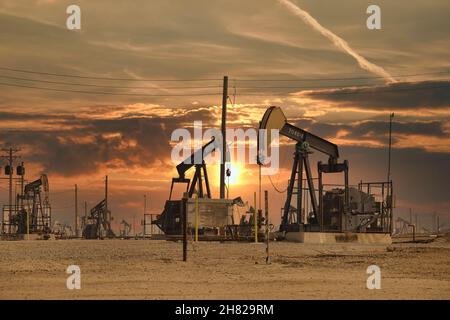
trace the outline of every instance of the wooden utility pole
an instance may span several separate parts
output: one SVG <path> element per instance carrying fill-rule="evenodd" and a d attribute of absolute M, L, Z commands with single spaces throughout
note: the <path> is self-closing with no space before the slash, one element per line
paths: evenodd
<path fill-rule="evenodd" d="M 198 194 L 196 194 L 195 199 L 195 214 L 194 218 L 195 232 L 195 241 L 197 244 L 198 240 L 198 236 L 199 218 L 199 199 Z"/>
<path fill-rule="evenodd" d="M 20 181 L 21 188 L 20 195 L 21 195 L 20 200 L 20 207 L 21 211 L 23 209 L 24 187 L 24 179 L 25 171 L 24 162 L 21 162 L 22 174 L 19 176 L 21 176 Z"/>
<path fill-rule="evenodd" d="M 145 193 L 144 196 L 144 214 L 143 219 L 142 232 L 142 236 L 144 240 L 145 237 L 145 221 L 147 220 L 145 220 L 147 208 L 147 197 Z"/>
<path fill-rule="evenodd" d="M 186 262 L 187 260 L 187 207 L 188 193 L 184 193 L 183 195 L 182 204 L 182 222 L 183 242 L 183 261 Z"/>
<path fill-rule="evenodd" d="M 8 233 L 11 233 L 11 226 L 12 228 L 11 222 L 12 218 L 13 200 L 13 170 L 14 160 L 18 158 L 20 158 L 20 156 L 15 156 L 14 154 L 21 150 L 19 149 L 10 147 L 8 148 L 4 148 L 0 150 L 7 153 L 7 155 L 3 156 L 0 157 L 7 160 L 9 169 L 9 172 L 5 172 L 9 177 L 8 176 L 9 184 L 9 192 L 8 213 Z M 4 230 L 3 231 L 4 216 L 2 216 L 2 217 L 2 233 Z"/>
<path fill-rule="evenodd" d="M 75 184 L 75 237 L 78 238 L 78 191 L 77 184 Z"/>
<path fill-rule="evenodd" d="M 107 212 L 108 209 L 108 175 L 106 175 L 105 178 L 105 206 Z"/>
<path fill-rule="evenodd" d="M 13 149 L 11 148 L 9 148 L 9 156 L 8 160 L 9 164 L 9 200 L 8 204 L 9 206 L 8 210 L 9 214 L 9 233 L 11 233 L 11 221 L 12 201 L 12 193 L 13 195 L 12 186 L 13 166 Z"/>
<path fill-rule="evenodd" d="M 270 230 L 269 217 L 268 198 L 268 191 L 266 190 L 264 191 L 265 209 L 265 220 L 266 234 L 265 239 L 266 237 L 266 264 L 270 264 L 269 246 L 270 238 Z"/>
<path fill-rule="evenodd" d="M 225 172 L 226 152 L 226 120 L 227 110 L 228 88 L 228 76 L 224 76 L 223 81 L 223 86 L 222 109 L 221 129 L 222 139 L 222 150 L 221 154 L 220 175 L 220 198 L 223 199 L 225 198 Z"/>
<path fill-rule="evenodd" d="M 394 113 L 392 113 L 390 114 L 389 123 L 389 137 L 388 162 L 387 183 L 388 182 L 390 182 L 391 168 L 391 154 L 392 136 L 392 122 L 394 117 Z M 390 194 L 392 194 L 391 192 Z"/>
<path fill-rule="evenodd" d="M 87 201 L 84 201 L 84 222 L 82 226 L 83 228 L 86 224 L 88 219 L 87 212 Z M 83 237 L 83 229 L 80 231 L 82 231 L 80 236 Z"/>
<path fill-rule="evenodd" d="M 433 216 L 432 229 L 433 231 L 437 232 L 436 221 L 436 212 L 433 212 Z"/>
<path fill-rule="evenodd" d="M 254 192 L 254 210 L 253 214 L 254 230 L 255 234 L 254 235 L 255 243 L 258 243 L 258 219 L 256 205 L 256 192 Z"/>
<path fill-rule="evenodd" d="M 415 223 L 417 232 L 419 233 L 420 231 L 418 224 L 418 216 L 416 212 L 415 217 Z"/>
<path fill-rule="evenodd" d="M 144 194 L 144 216 L 146 213 L 147 199 L 146 194 Z"/>

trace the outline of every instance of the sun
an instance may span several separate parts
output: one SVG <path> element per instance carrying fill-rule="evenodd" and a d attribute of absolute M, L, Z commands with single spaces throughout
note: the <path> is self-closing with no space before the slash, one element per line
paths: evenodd
<path fill-rule="evenodd" d="M 226 183 L 232 185 L 237 185 L 242 183 L 242 178 L 243 168 L 241 164 L 237 163 L 227 163 L 226 166 L 226 172 L 229 172 L 230 176 L 226 176 Z"/>

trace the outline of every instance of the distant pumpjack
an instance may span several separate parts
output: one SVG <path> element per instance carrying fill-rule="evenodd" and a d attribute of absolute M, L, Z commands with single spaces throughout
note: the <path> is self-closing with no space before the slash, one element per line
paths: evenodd
<path fill-rule="evenodd" d="M 17 226 L 17 234 L 38 233 L 47 234 L 51 232 L 51 209 L 49 199 L 49 185 L 47 176 L 44 173 L 40 178 L 26 185 L 25 184 L 23 195 L 17 195 L 18 202 L 23 204 L 16 214 L 12 219 L 12 224 Z"/>
<path fill-rule="evenodd" d="M 83 223 L 84 227 L 82 233 L 83 238 L 88 239 L 114 238 L 115 235 L 111 228 L 111 211 L 107 209 L 107 204 L 106 199 L 102 199 L 95 207 L 90 210 L 90 214 L 86 217 L 84 217 L 85 221 Z"/>

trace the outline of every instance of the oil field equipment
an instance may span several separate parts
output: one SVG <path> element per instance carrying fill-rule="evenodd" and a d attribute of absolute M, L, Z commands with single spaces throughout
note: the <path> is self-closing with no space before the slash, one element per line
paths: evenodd
<path fill-rule="evenodd" d="M 4 224 L 9 226 L 8 230 L 10 234 L 16 234 L 20 235 L 29 234 L 34 234 L 47 235 L 51 233 L 51 208 L 49 198 L 49 185 L 47 176 L 44 173 L 40 178 L 30 183 L 26 184 L 21 193 L 16 195 L 16 204 L 6 212 L 4 207 Z M 22 184 L 25 169 L 22 165 L 17 168 L 17 173 L 22 176 Z"/>
<path fill-rule="evenodd" d="M 178 177 L 172 179 L 169 197 L 165 204 L 164 211 L 151 223 L 156 225 L 163 231 L 165 235 L 181 235 L 182 231 L 183 199 L 172 200 L 174 186 L 181 183 L 186 185 L 185 191 L 187 194 L 186 206 L 188 222 L 193 229 L 195 217 L 194 216 L 195 207 L 198 206 L 198 211 L 199 217 L 198 224 L 202 234 L 210 232 L 215 233 L 218 227 L 225 227 L 232 219 L 232 212 L 233 200 L 221 199 L 212 199 L 206 165 L 204 159 L 215 150 L 219 149 L 219 145 L 214 137 L 210 141 L 201 148 L 197 150 L 188 157 L 176 167 L 178 175 Z M 192 168 L 195 170 L 192 180 L 186 177 L 186 172 Z M 192 198 L 195 194 L 197 199 Z"/>
<path fill-rule="evenodd" d="M 83 238 L 88 239 L 93 239 L 114 238 L 115 235 L 111 228 L 111 211 L 107 207 L 107 200 L 103 198 L 95 207 L 90 210 L 90 214 L 86 217 L 83 217 L 83 229 L 82 234 Z"/>
<path fill-rule="evenodd" d="M 115 235 L 111 228 L 111 223 L 112 219 L 111 212 L 108 207 L 108 175 L 105 178 L 105 198 L 101 201 L 95 206 L 91 209 L 89 215 L 83 217 L 82 224 L 83 225 L 82 236 L 85 239 L 93 239 L 114 238 Z"/>
<path fill-rule="evenodd" d="M 194 193 L 196 186 L 198 196 L 202 198 L 204 197 L 204 190 L 206 190 L 206 197 L 211 198 L 211 194 L 207 172 L 206 166 L 204 158 L 212 152 L 217 146 L 215 143 L 215 138 L 213 138 L 200 149 L 195 152 L 189 157 L 179 164 L 178 164 L 176 168 L 179 176 L 176 178 L 172 178 L 172 182 L 169 196 L 169 200 L 171 200 L 174 186 L 175 184 L 180 183 L 186 184 L 186 191 L 190 199 Z M 187 171 L 193 167 L 195 167 L 195 172 L 192 181 L 185 176 Z M 200 159 L 202 163 L 194 163 Z M 203 187 L 203 183 L 205 184 Z"/>
<path fill-rule="evenodd" d="M 123 218 L 120 224 L 123 226 L 123 229 L 120 229 L 119 233 L 120 237 L 128 237 L 130 235 L 131 231 L 131 225 L 125 220 Z"/>
<path fill-rule="evenodd" d="M 312 231 L 356 232 L 373 232 L 390 233 L 392 217 L 392 182 L 360 183 L 357 188 L 349 186 L 349 161 L 338 162 L 339 156 L 338 146 L 320 137 L 310 133 L 287 122 L 286 118 L 281 108 L 272 106 L 267 109 L 260 123 L 260 129 L 266 129 L 268 133 L 272 129 L 279 130 L 280 134 L 289 138 L 296 142 L 292 169 L 287 189 L 287 196 L 283 210 L 280 231 L 285 232 Z M 344 173 L 344 186 L 324 191 L 323 173 Z M 309 157 L 313 150 L 324 154 L 329 157 L 327 163 L 317 162 L 317 168 L 318 189 L 315 188 Z M 259 149 L 265 148 L 270 145 L 270 134 L 266 134 L 264 142 L 259 143 Z M 302 185 L 303 180 L 303 171 L 305 171 L 307 188 Z M 305 190 L 309 195 L 309 199 L 302 196 Z M 304 203 L 308 202 L 310 209 Z M 291 204 L 295 200 L 295 207 Z"/>

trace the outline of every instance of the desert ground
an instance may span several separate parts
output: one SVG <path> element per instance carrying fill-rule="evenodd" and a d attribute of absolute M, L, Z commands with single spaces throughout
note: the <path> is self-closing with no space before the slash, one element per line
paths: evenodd
<path fill-rule="evenodd" d="M 188 262 L 182 262 L 182 242 L 147 240 L 33 240 L 28 241 L 0 241 L 0 299 L 450 299 L 450 245 L 448 241 L 425 244 L 399 243 L 387 246 L 345 244 L 333 245 L 314 245 L 284 242 L 270 242 L 271 264 L 265 262 L 265 244 L 227 242 L 211 242 L 189 243 Z M 67 277 L 66 270 L 69 265 L 78 265 L 81 269 L 81 290 L 69 290 L 66 286 Z M 374 264 L 381 268 L 381 290 L 366 289 L 367 267 Z"/>

